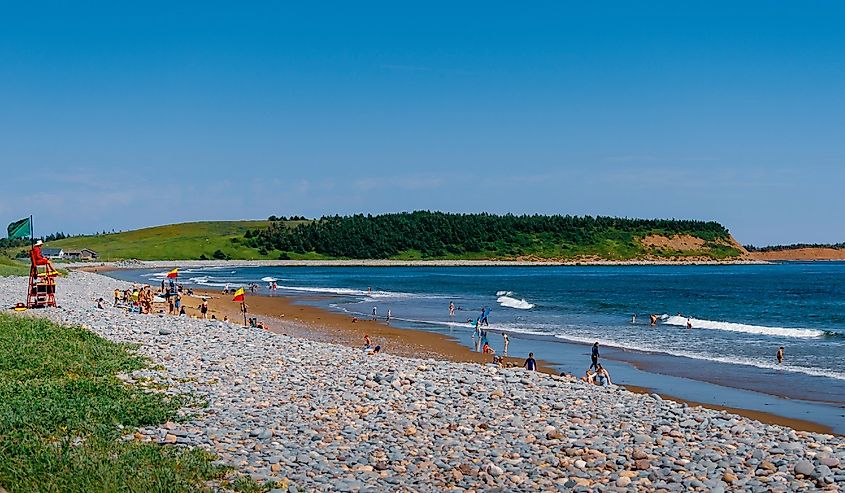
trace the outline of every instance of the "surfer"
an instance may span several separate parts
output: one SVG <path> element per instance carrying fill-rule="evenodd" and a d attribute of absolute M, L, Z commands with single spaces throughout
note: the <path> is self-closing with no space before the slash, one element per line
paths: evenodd
<path fill-rule="evenodd" d="M 782 345 L 778 350 L 776 354 L 777 361 L 779 365 L 781 365 L 783 361 L 784 357 L 784 348 Z"/>

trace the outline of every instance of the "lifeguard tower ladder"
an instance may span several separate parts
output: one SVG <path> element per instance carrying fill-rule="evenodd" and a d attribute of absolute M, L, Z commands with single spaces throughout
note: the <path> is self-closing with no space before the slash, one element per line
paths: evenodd
<path fill-rule="evenodd" d="M 58 273 L 50 264 L 44 265 L 44 272 L 40 271 L 37 265 L 33 262 L 31 265 L 29 280 L 29 288 L 27 298 L 27 308 L 35 308 L 56 307 L 55 293 L 56 289 L 56 284 L 55 279 Z"/>

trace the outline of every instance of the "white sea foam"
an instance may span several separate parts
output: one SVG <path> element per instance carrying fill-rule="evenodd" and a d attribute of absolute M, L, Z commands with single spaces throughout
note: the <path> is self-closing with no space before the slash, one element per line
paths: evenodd
<path fill-rule="evenodd" d="M 761 335 L 795 338 L 816 338 L 825 336 L 825 332 L 820 330 L 799 328 L 771 327 L 719 321 L 704 320 L 679 316 L 669 316 L 663 322 L 664 324 L 677 326 L 686 327 L 688 319 L 694 329 L 705 329 L 727 331 Z"/>
<path fill-rule="evenodd" d="M 346 288 L 332 287 L 313 287 L 289 286 L 279 285 L 278 289 L 297 292 L 332 294 L 350 296 L 363 296 L 373 298 L 402 298 L 421 297 L 412 293 L 381 291 L 370 291 Z"/>
<path fill-rule="evenodd" d="M 497 297 L 506 296 L 510 296 L 514 293 L 511 291 L 498 291 L 496 294 Z"/>
<path fill-rule="evenodd" d="M 266 282 L 276 282 L 277 280 L 276 278 L 270 277 L 269 276 L 261 278 L 261 281 Z"/>
<path fill-rule="evenodd" d="M 517 299 L 506 295 L 502 295 L 497 298 L 497 301 L 501 306 L 506 307 L 518 309 L 527 310 L 534 308 L 536 306 L 533 304 L 528 302 L 524 299 Z"/>
<path fill-rule="evenodd" d="M 814 376 L 831 378 L 839 380 L 845 380 L 845 373 L 814 368 L 810 368 L 786 364 L 780 365 L 767 361 L 743 357 L 725 357 L 707 353 L 699 354 L 681 350 L 657 348 L 639 345 L 634 343 L 622 343 L 599 339 L 600 345 L 649 353 L 658 353 L 704 361 L 726 364 L 751 366 L 763 369 L 786 371 Z M 555 338 L 567 341 L 586 344 L 592 344 L 597 339 L 559 334 Z"/>

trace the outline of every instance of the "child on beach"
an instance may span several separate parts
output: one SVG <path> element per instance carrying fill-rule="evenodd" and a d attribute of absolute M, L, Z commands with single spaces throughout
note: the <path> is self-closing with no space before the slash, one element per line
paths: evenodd
<path fill-rule="evenodd" d="M 535 353 L 531 352 L 528 357 L 525 361 L 523 365 L 523 367 L 530 371 L 536 371 L 537 365 L 536 366 L 536 361 L 534 358 L 534 354 Z"/>
<path fill-rule="evenodd" d="M 595 384 L 595 375 L 589 367 L 586 371 L 585 376 L 581 377 L 581 379 L 580 380 L 589 384 Z"/>
<path fill-rule="evenodd" d="M 203 299 L 202 303 L 199 305 L 198 309 L 200 310 L 202 319 L 207 319 L 208 309 L 209 308 L 207 299 Z"/>

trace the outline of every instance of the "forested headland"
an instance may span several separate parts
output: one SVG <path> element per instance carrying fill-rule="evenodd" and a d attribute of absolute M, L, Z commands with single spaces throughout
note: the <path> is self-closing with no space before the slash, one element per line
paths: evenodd
<path fill-rule="evenodd" d="M 597 216 L 460 214 L 423 211 L 374 215 L 326 216 L 316 220 L 296 223 L 274 221 L 264 228 L 247 231 L 242 243 L 274 258 L 422 259 L 562 259 L 593 258 L 620 260 L 652 257 L 667 258 L 703 257 L 721 259 L 739 256 L 741 252 L 724 226 L 714 221 L 662 219 L 635 219 Z M 687 236 L 698 239 L 697 248 L 672 248 L 671 241 L 665 248 L 644 247 L 643 238 L 655 235 L 668 238 Z"/>

